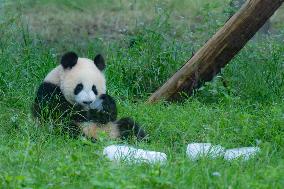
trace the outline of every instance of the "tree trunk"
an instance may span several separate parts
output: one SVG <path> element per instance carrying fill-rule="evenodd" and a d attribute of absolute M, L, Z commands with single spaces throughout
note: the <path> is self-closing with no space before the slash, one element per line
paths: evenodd
<path fill-rule="evenodd" d="M 235 10 L 236 10 L 240 9 L 242 5 L 247 1 L 245 0 L 231 0 L 230 3 L 230 7 Z M 271 23 L 269 19 L 268 19 L 264 25 L 258 30 L 259 33 L 264 34 L 268 34 L 270 33 Z M 231 16 L 234 14 L 232 13 L 230 16 Z"/>
<path fill-rule="evenodd" d="M 159 89 L 154 93 L 151 96 L 148 100 L 149 104 L 155 102 L 161 99 L 170 100 L 179 100 L 183 94 L 191 95 L 193 90 L 198 87 L 204 82 L 209 81 L 220 72 L 221 68 L 225 66 L 243 47 L 265 23 L 281 5 L 284 0 L 248 0 L 236 14 L 232 16 L 218 32 L 177 72 Z"/>

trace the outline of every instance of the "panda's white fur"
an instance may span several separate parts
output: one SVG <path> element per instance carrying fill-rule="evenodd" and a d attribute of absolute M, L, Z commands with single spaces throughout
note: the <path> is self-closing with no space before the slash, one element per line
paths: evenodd
<path fill-rule="evenodd" d="M 58 66 L 48 73 L 49 74 L 45 77 L 44 82 L 48 82 L 59 86 L 60 80 L 60 76 L 63 72 L 63 69 L 61 65 L 58 65 Z"/>
<path fill-rule="evenodd" d="M 89 101 L 94 102 L 97 98 L 99 96 L 106 93 L 106 82 L 104 74 L 97 67 L 92 60 L 85 58 L 78 58 L 76 65 L 70 69 L 64 69 L 62 65 L 59 65 L 55 68 L 45 77 L 44 81 L 49 82 L 53 84 L 58 85 L 63 93 L 67 101 L 72 104 L 78 104 L 82 105 L 85 109 L 89 109 L 89 105 L 82 103 L 85 101 Z M 83 86 L 83 90 L 76 95 L 74 94 L 74 90 L 77 84 L 81 83 Z M 97 90 L 98 94 L 95 94 L 92 90 L 92 85 L 95 85 Z"/>

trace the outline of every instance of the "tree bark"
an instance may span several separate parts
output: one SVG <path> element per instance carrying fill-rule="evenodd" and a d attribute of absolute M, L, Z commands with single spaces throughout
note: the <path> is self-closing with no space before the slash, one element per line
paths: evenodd
<path fill-rule="evenodd" d="M 240 9 L 242 5 L 247 1 L 245 0 L 231 0 L 230 2 L 230 6 L 231 8 L 236 10 Z M 264 25 L 258 30 L 259 33 L 264 34 L 268 34 L 270 33 L 271 23 L 269 19 L 268 19 Z M 231 16 L 234 14 L 232 13 L 230 16 Z"/>
<path fill-rule="evenodd" d="M 225 24 L 191 59 L 179 70 L 160 88 L 154 93 L 151 96 L 148 100 L 149 104 L 162 99 L 167 100 L 177 100 L 181 99 L 183 93 L 191 95 L 194 89 L 200 87 L 203 82 L 209 81 L 220 72 L 220 71 L 244 46 L 265 23 L 281 5 L 284 0 L 247 0 L 247 1 L 236 14 L 231 17 Z"/>

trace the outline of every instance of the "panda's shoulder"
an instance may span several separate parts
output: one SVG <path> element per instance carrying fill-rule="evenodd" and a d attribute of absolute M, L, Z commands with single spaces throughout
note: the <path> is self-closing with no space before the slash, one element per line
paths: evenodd
<path fill-rule="evenodd" d="M 45 106 L 54 107 L 52 108 L 61 109 L 62 111 L 66 111 L 68 109 L 72 109 L 72 105 L 66 100 L 59 86 L 55 84 L 48 82 L 45 82 L 41 83 L 38 89 L 36 99 L 36 103 Z"/>
<path fill-rule="evenodd" d="M 37 96 L 37 98 L 42 98 L 50 96 L 50 97 L 53 96 L 62 96 L 62 91 L 61 91 L 59 86 L 50 82 L 43 81 L 45 82 L 41 83 L 38 89 Z"/>

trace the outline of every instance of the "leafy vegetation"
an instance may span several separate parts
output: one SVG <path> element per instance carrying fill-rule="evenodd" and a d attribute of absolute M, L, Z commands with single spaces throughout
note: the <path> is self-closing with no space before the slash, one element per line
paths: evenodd
<path fill-rule="evenodd" d="M 278 21 L 282 14 L 281 9 L 272 20 L 273 30 L 272 35 L 255 37 L 213 81 L 207 83 L 192 96 L 180 104 L 162 102 L 152 105 L 144 104 L 147 97 L 180 67 L 227 19 L 229 10 L 228 1 L 186 1 L 182 0 L 165 2 L 161 1 L 96 1 L 87 0 L 81 1 L 33 1 L 29 0 L 21 1 L 17 4 L 12 1 L 0 0 L 0 137 L 0 188 L 7 188 L 281 188 L 284 184 L 284 126 L 284 54 L 283 35 L 284 29 Z M 103 53 L 107 58 L 108 91 L 117 99 L 120 116 L 132 116 L 150 133 L 150 143 L 130 141 L 130 145 L 140 148 L 165 152 L 168 156 L 167 165 L 141 165 L 118 164 L 110 162 L 102 155 L 102 149 L 109 144 L 126 142 L 102 140 L 95 144 L 82 140 L 77 140 L 55 134 L 47 127 L 39 127 L 32 118 L 30 109 L 37 87 L 48 72 L 56 65 L 61 53 L 72 49 L 82 56 L 92 57 L 97 52 Z M 227 162 L 222 159 L 203 159 L 195 162 L 188 160 L 185 154 L 186 145 L 191 142 L 209 142 L 229 148 L 248 146 L 259 146 L 261 150 L 260 154 L 248 161 L 239 160 Z"/>

